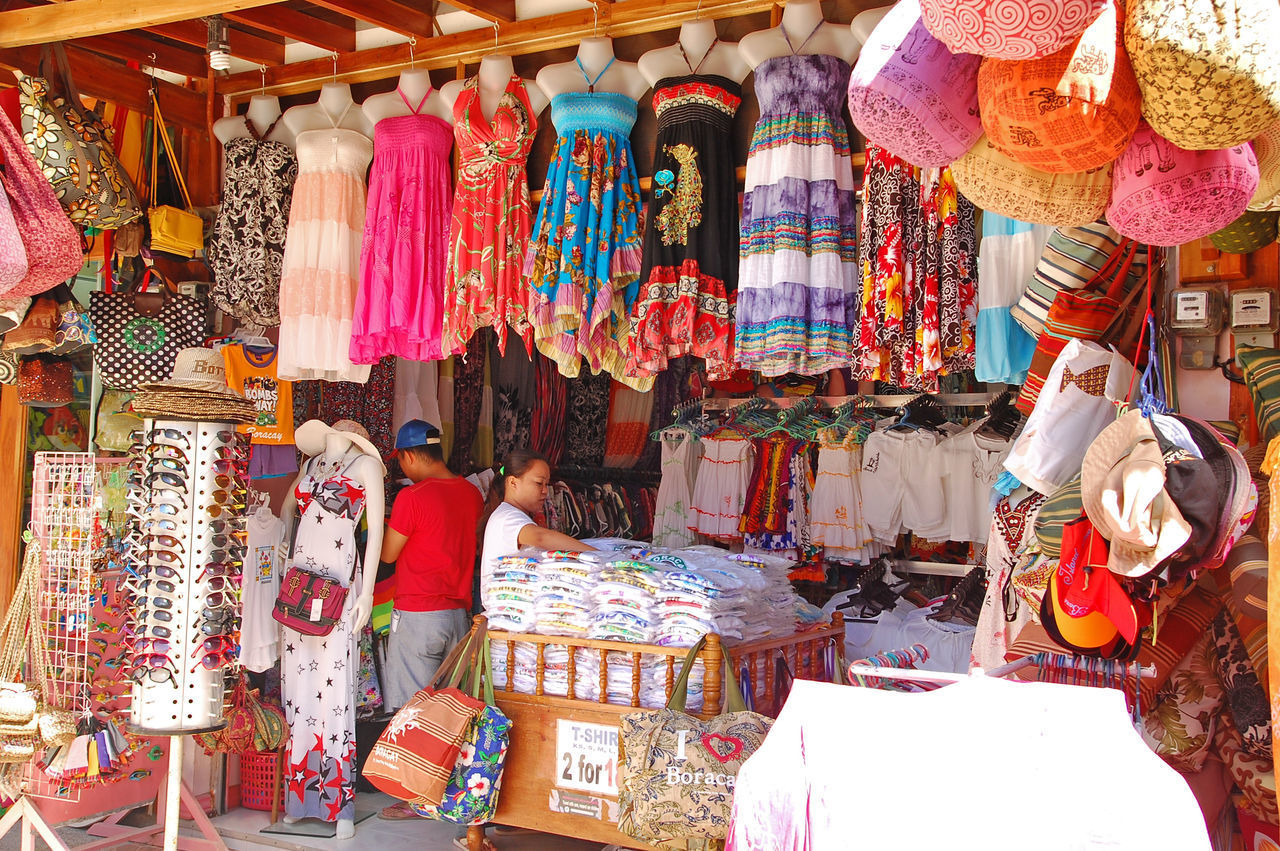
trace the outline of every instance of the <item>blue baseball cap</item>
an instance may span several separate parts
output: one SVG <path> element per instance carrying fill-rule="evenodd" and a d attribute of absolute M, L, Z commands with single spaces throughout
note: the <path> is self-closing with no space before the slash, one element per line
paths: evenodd
<path fill-rule="evenodd" d="M 420 446 L 441 444 L 440 429 L 420 419 L 415 419 L 407 422 L 398 430 L 394 449 L 406 449 Z"/>

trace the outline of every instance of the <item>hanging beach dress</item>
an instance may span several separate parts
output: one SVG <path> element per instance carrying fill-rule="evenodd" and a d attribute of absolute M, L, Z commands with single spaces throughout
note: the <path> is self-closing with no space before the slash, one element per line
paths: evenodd
<path fill-rule="evenodd" d="M 316 379 L 364 383 L 369 377 L 369 365 L 354 365 L 347 354 L 359 280 L 361 244 L 364 229 L 366 193 L 365 174 L 373 154 L 373 142 L 360 132 L 339 127 L 354 104 L 350 104 L 336 120 L 325 112 L 332 128 L 304 131 L 296 137 L 299 172 L 291 205 L 280 289 L 280 325 L 278 355 L 278 377 L 290 380 Z"/>
<path fill-rule="evenodd" d="M 810 375 L 849 365 L 853 329 L 858 313 L 859 278 L 857 260 L 855 195 L 849 139 L 841 110 L 851 69 L 846 61 L 836 56 L 799 54 L 818 28 L 792 53 L 764 60 L 755 70 L 755 86 L 761 113 L 749 148 L 741 219 L 739 283 L 736 311 L 736 346 L 739 365 L 773 376 L 793 372 Z"/>
<path fill-rule="evenodd" d="M 373 167 L 361 253 L 361 277 L 350 344 L 351 361 L 369 365 L 388 355 L 424 362 L 442 359 L 444 281 L 450 211 L 452 127 L 441 118 L 421 112 L 433 89 L 429 89 L 415 109 L 400 90 L 396 89 L 411 114 L 382 119 L 375 126 Z"/>
<path fill-rule="evenodd" d="M 741 102 L 741 85 L 723 76 L 698 74 L 702 64 L 715 48 L 716 39 L 695 68 L 678 43 L 690 74 L 659 80 L 652 99 L 658 123 L 652 189 L 645 231 L 640 293 L 632 310 L 628 371 L 635 375 L 653 375 L 665 369 L 669 359 L 689 354 L 705 359 L 712 380 L 725 379 L 733 372 L 733 301 L 737 289 L 738 263 L 735 251 L 738 223 L 737 190 L 732 150 L 732 120 Z"/>
<path fill-rule="evenodd" d="M 208 257 L 214 280 L 210 296 L 218 309 L 243 321 L 271 327 L 280 324 L 279 294 L 291 200 L 298 171 L 298 157 L 288 145 L 268 138 L 280 120 L 280 115 L 261 135 L 246 115 L 244 125 L 251 136 L 231 139 L 224 145 L 225 161 L 222 201 L 209 244 Z"/>
<path fill-rule="evenodd" d="M 496 331 L 499 354 L 505 354 L 508 327 L 521 337 L 528 353 L 532 353 L 532 331 L 528 317 L 528 292 L 521 274 L 533 224 L 527 182 L 527 160 L 538 127 L 523 79 L 513 74 L 491 120 L 484 117 L 476 76 L 467 80 L 454 106 L 454 132 L 458 153 L 458 182 L 453 205 L 445 283 L 444 354 L 462 354 L 471 336 L 479 327 L 490 326 Z"/>
<path fill-rule="evenodd" d="M 594 92 L 594 85 L 613 63 L 613 59 L 594 80 L 588 79 L 588 92 L 564 92 L 551 98 L 551 115 L 558 137 L 524 269 L 531 288 L 530 318 L 534 328 L 535 345 L 568 379 L 578 376 L 584 358 L 591 372 L 609 371 L 618 381 L 643 391 L 652 387 L 652 377 L 637 378 L 625 375 L 630 309 L 636 298 L 642 258 L 639 185 L 628 136 L 637 118 L 637 102 L 618 92 Z"/>

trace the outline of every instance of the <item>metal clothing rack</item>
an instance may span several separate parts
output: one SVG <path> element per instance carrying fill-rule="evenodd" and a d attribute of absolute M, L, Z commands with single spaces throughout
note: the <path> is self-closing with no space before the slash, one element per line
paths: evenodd
<path fill-rule="evenodd" d="M 791 407 L 807 399 L 814 399 L 830 409 L 849 402 L 858 401 L 865 407 L 876 408 L 895 408 L 904 406 L 922 397 L 928 398 L 943 407 L 981 407 L 991 402 L 1008 388 L 1004 385 L 992 385 L 991 389 L 985 392 L 925 394 L 882 394 L 835 396 L 787 396 L 772 398 L 759 397 L 766 405 L 781 409 Z M 702 400 L 703 411 L 719 411 L 728 410 L 742 404 L 745 400 L 738 398 L 715 397 Z"/>

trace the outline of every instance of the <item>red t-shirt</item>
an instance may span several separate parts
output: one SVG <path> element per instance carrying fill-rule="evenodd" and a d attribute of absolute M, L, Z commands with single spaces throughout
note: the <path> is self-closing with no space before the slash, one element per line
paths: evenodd
<path fill-rule="evenodd" d="M 394 607 L 406 611 L 439 611 L 459 608 L 469 610 L 472 604 L 472 583 L 475 561 L 477 524 L 484 504 L 479 490 L 464 478 L 428 479 L 405 488 L 396 497 L 388 526 L 408 538 L 396 563 Z"/>

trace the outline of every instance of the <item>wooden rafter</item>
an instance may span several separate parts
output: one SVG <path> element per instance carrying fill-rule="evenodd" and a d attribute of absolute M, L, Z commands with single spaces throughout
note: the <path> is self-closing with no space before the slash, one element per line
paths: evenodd
<path fill-rule="evenodd" d="M 0 12 L 0 48 L 16 47 L 47 42 L 52 35 L 63 40 L 130 30 L 145 26 L 183 21 L 218 13 L 269 5 L 281 0 L 131 0 L 71 0 L 67 2 Z"/>
<path fill-rule="evenodd" d="M 448 0 L 450 5 L 474 14 L 489 21 L 499 23 L 513 23 L 516 19 L 515 5 L 514 0 Z"/>
<path fill-rule="evenodd" d="M 147 113 L 151 112 L 150 89 L 155 84 L 167 121 L 200 132 L 207 132 L 206 97 L 202 93 L 160 80 L 153 80 L 150 75 L 73 46 L 68 45 L 66 52 L 77 88 L 88 97 L 107 100 L 128 108 Z M 18 48 L 0 49 L 0 65 L 28 73 L 36 73 L 42 52 L 38 46 L 25 46 Z"/>
<path fill-rule="evenodd" d="M 618 37 L 674 28 L 700 10 L 703 18 L 723 18 L 770 11 L 775 0 L 675 0 L 631 0 L 599 7 L 598 33 Z M 596 30 L 596 18 L 591 8 L 520 21 L 500 27 L 497 49 L 514 56 L 573 46 Z M 459 62 L 472 63 L 495 50 L 493 29 L 486 27 L 440 36 L 418 44 L 413 54 L 419 67 L 452 68 Z M 391 77 L 410 65 L 405 45 L 392 45 L 352 53 L 338 58 L 338 80 L 349 82 L 363 82 Z M 295 63 L 266 70 L 266 89 L 279 95 L 316 90 L 320 84 L 333 78 L 333 62 L 326 58 Z M 244 95 L 260 90 L 263 78 L 256 71 L 231 75 L 217 81 L 216 87 L 219 94 Z"/>
<path fill-rule="evenodd" d="M 407 36 L 422 38 L 432 38 L 432 16 L 429 12 L 408 3 L 395 0 L 310 0 L 315 5 L 336 11 Z"/>
<path fill-rule="evenodd" d="M 273 33 L 329 50 L 345 53 L 353 52 L 357 48 L 354 27 L 345 27 L 281 5 L 268 8 L 249 9 L 225 14 L 226 19 L 260 30 Z"/>
<path fill-rule="evenodd" d="M 131 33 L 112 33 L 75 40 L 69 43 L 103 55 L 125 60 L 134 60 L 145 66 L 151 66 L 185 76 L 203 79 L 206 75 L 207 61 L 205 54 L 170 43 Z M 156 57 L 154 61 L 150 59 L 151 54 Z"/>
<path fill-rule="evenodd" d="M 232 55 L 262 65 L 275 66 L 284 64 L 284 44 L 235 29 L 229 29 L 228 35 Z M 199 21 L 181 21 L 144 27 L 148 31 L 187 44 L 203 48 L 207 45 L 207 26 Z"/>

